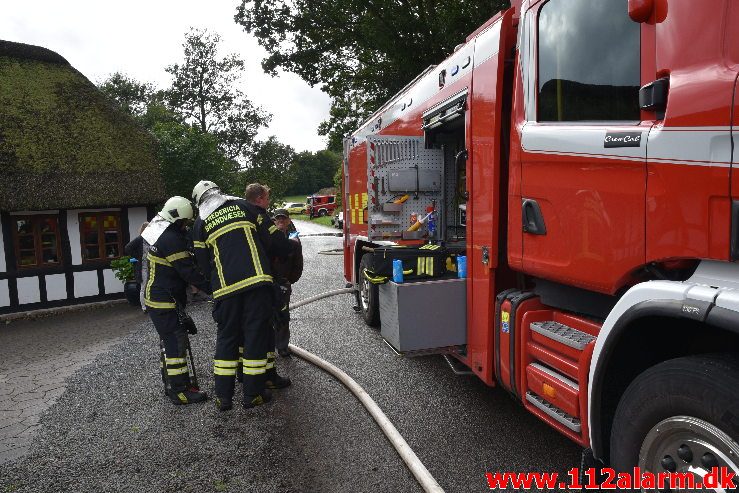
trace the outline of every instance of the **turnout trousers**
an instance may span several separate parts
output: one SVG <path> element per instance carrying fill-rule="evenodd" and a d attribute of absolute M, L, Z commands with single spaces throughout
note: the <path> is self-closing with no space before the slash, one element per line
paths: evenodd
<path fill-rule="evenodd" d="M 148 313 L 158 333 L 165 351 L 165 365 L 166 373 L 172 392 L 176 393 L 184 391 L 191 386 L 186 354 L 186 341 L 187 335 L 184 328 L 180 323 L 176 310 L 172 309 L 157 309 L 148 307 Z"/>
<path fill-rule="evenodd" d="M 275 335 L 275 345 L 278 351 L 287 351 L 290 338 L 290 327 L 289 329 L 290 320 L 289 309 L 286 309 L 284 314 L 280 317 L 277 317 L 274 325 Z M 291 294 L 287 293 L 282 293 L 281 307 L 276 308 L 279 310 L 285 306 L 289 307 Z"/>
<path fill-rule="evenodd" d="M 271 286 L 261 286 L 216 301 L 213 316 L 218 326 L 214 364 L 215 392 L 218 398 L 231 400 L 233 397 L 236 374 L 241 366 L 242 370 L 244 400 L 248 401 L 263 393 L 268 367 L 268 351 L 274 359 L 273 350 L 270 346 L 271 319 L 273 312 L 273 291 Z M 239 348 L 243 346 L 243 354 L 239 360 Z"/>

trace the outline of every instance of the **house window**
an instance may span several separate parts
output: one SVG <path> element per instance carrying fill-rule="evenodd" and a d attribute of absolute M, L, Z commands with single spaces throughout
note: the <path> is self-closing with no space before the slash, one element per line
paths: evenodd
<path fill-rule="evenodd" d="M 15 225 L 14 230 L 14 241 L 18 268 L 49 267 L 59 266 L 61 262 L 60 239 L 58 225 L 58 220 L 57 216 L 35 215 L 29 216 L 13 216 Z"/>
<path fill-rule="evenodd" d="M 119 257 L 123 248 L 121 244 L 122 238 L 120 227 L 120 216 L 118 212 L 108 212 L 88 213 L 81 213 L 79 217 L 82 257 L 83 261 L 101 261 L 108 260 Z"/>

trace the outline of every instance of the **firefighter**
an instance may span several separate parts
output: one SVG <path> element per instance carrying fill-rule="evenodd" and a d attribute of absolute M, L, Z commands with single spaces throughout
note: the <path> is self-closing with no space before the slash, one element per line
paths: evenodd
<path fill-rule="evenodd" d="M 269 341 L 274 304 L 274 284 L 269 265 L 269 256 L 287 256 L 292 249 L 291 243 L 272 222 L 265 211 L 269 201 L 269 189 L 261 185 L 248 186 L 259 191 L 257 200 L 251 203 L 240 198 L 222 194 L 217 185 L 209 181 L 202 181 L 193 188 L 193 198 L 200 211 L 194 226 L 193 237 L 197 260 L 210 280 L 215 303 L 213 315 L 218 327 L 214 364 L 216 407 L 222 411 L 231 409 L 237 371 L 242 367 L 243 389 L 243 406 L 248 409 L 271 401 L 271 389 L 289 386 L 289 380 L 278 376 L 274 370 L 274 352 L 268 362 Z M 239 346 L 243 347 L 243 355 L 239 361 Z"/>
<path fill-rule="evenodd" d="M 292 291 L 292 285 L 300 279 L 303 269 L 303 261 L 302 248 L 299 241 L 296 237 L 294 240 L 297 244 L 295 251 L 285 258 L 271 258 L 271 267 L 274 278 L 280 288 L 280 301 L 274 321 L 275 343 L 278 353 L 282 357 L 290 357 L 291 353 L 288 347 L 290 337 L 289 320 L 290 322 L 289 308 L 290 298 Z M 274 211 L 273 218 L 275 224 L 282 233 L 289 237 L 291 232 L 297 230 L 290 218 L 289 212 L 285 209 L 279 208 Z"/>
<path fill-rule="evenodd" d="M 186 357 L 187 334 L 178 314 L 186 302 L 186 290 L 188 283 L 196 286 L 203 291 L 210 292 L 210 285 L 195 265 L 193 256 L 187 249 L 188 244 L 184 229 L 187 221 L 193 219 L 193 209 L 190 201 L 183 197 L 176 196 L 169 199 L 162 209 L 141 234 L 149 245 L 147 259 L 149 276 L 145 286 L 144 301 L 151 319 L 161 339 L 165 354 L 165 366 L 168 383 L 168 395 L 172 402 L 179 405 L 202 402 L 207 399 L 207 394 L 192 385 Z"/>

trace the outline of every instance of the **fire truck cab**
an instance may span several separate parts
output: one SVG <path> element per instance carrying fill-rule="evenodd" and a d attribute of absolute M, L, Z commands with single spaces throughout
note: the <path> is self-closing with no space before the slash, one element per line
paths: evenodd
<path fill-rule="evenodd" d="M 306 210 L 307 214 L 312 217 L 320 217 L 332 214 L 336 207 L 335 195 L 314 195 L 316 194 L 306 197 L 306 204 L 307 202 Z"/>
<path fill-rule="evenodd" d="M 439 353 L 455 358 L 490 386 L 499 386 L 516 396 L 527 410 L 588 450 L 589 455 L 620 470 L 685 471 L 701 476 L 716 465 L 739 473 L 739 210 L 739 175 L 734 175 L 739 59 L 739 2 L 729 0 L 521 0 L 477 29 L 445 60 L 420 74 L 344 140 L 344 276 L 357 287 L 357 303 L 368 325 L 381 325 L 382 335 L 399 352 L 409 355 Z M 400 259 L 410 278 L 401 284 L 382 274 L 388 259 Z M 461 279 L 455 271 L 458 258 L 466 257 L 467 275 Z M 441 254 L 440 267 L 428 274 L 429 259 Z M 403 318 L 411 310 L 427 317 Z M 433 217 L 433 226 L 418 220 Z"/>

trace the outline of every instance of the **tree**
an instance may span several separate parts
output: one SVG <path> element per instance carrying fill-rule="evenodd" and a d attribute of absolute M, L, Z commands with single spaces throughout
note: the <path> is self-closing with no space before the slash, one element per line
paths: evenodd
<path fill-rule="evenodd" d="M 334 186 L 337 190 L 336 203 L 336 207 L 340 209 L 342 206 L 344 194 L 343 182 L 342 180 L 343 170 L 341 166 L 339 166 L 336 171 L 333 178 Z"/>
<path fill-rule="evenodd" d="M 250 162 L 238 172 L 235 187 L 232 187 L 232 193 L 242 196 L 246 185 L 256 182 L 268 185 L 271 189 L 271 197 L 274 203 L 281 200 L 296 178 L 290 171 L 290 167 L 295 157 L 295 153 L 292 147 L 281 143 L 272 135 L 268 140 L 256 143 L 254 152 L 250 155 Z"/>
<path fill-rule="evenodd" d="M 137 81 L 120 72 L 115 72 L 102 82 L 98 84 L 98 88 L 109 98 L 116 103 L 124 111 L 132 116 L 139 117 L 143 115 L 154 98 L 156 91 L 153 84 Z"/>
<path fill-rule="evenodd" d="M 296 156 L 290 168 L 289 172 L 295 179 L 292 186 L 287 190 L 289 195 L 298 194 L 312 194 L 323 188 L 329 187 L 333 186 L 333 177 L 341 162 L 341 157 L 337 154 L 333 152 L 324 150 L 315 153 L 307 152 L 300 153 Z"/>
<path fill-rule="evenodd" d="M 183 117 L 185 121 L 198 127 L 202 133 L 211 133 L 218 138 L 219 146 L 227 157 L 234 161 L 244 162 L 244 155 L 250 151 L 259 128 L 267 124 L 271 117 L 260 108 L 254 106 L 236 86 L 240 79 L 245 64 L 236 55 L 231 54 L 219 59 L 218 48 L 221 38 L 216 34 L 211 34 L 204 30 L 191 29 L 185 36 L 184 48 L 184 61 L 180 64 L 169 65 L 166 69 L 173 77 L 172 87 L 166 92 L 170 106 Z"/>
<path fill-rule="evenodd" d="M 149 130 L 158 143 L 157 150 L 163 179 L 168 194 L 190 197 L 193 185 L 202 179 L 208 179 L 216 182 L 225 189 L 233 186 L 235 179 L 234 163 L 224 155 L 220 148 L 220 143 L 217 137 L 184 122 L 182 116 L 168 107 L 164 101 L 164 92 L 156 90 L 152 84 L 140 82 L 116 72 L 99 86 L 122 110 L 130 114 L 145 128 Z"/>
<path fill-rule="evenodd" d="M 234 20 L 255 36 L 270 55 L 263 62 L 263 69 L 270 74 L 282 69 L 296 73 L 311 85 L 319 85 L 333 100 L 329 119 L 320 128 L 321 133 L 329 136 L 330 149 L 340 153 L 342 137 L 425 68 L 444 59 L 466 36 L 498 11 L 509 6 L 508 0 L 438 0 L 432 1 L 400 0 L 241 0 Z"/>
<path fill-rule="evenodd" d="M 231 163 L 220 151 L 217 138 L 210 134 L 201 132 L 199 128 L 176 122 L 155 123 L 152 132 L 159 142 L 158 155 L 167 192 L 170 196 L 179 195 L 187 198 L 191 196 L 193 187 L 198 181 L 206 179 L 213 181 L 226 190 L 234 184 L 234 177 Z"/>

